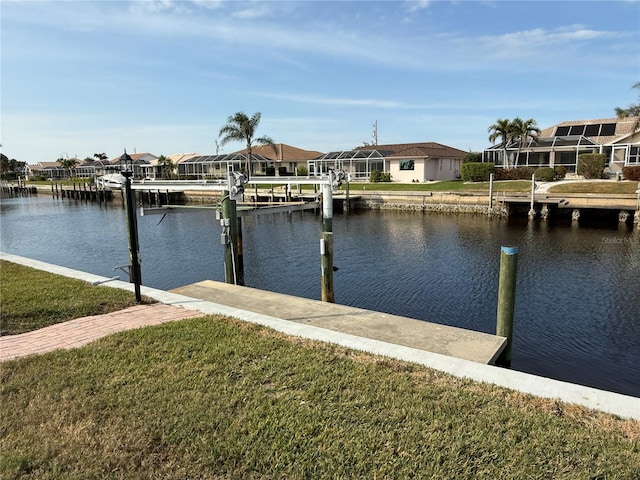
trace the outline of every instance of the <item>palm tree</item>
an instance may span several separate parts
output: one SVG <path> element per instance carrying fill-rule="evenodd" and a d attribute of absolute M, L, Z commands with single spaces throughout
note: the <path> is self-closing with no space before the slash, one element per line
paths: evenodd
<path fill-rule="evenodd" d="M 634 117 L 638 117 L 635 123 L 633 128 L 634 132 L 640 128 L 640 94 L 638 104 L 631 104 L 628 108 L 624 109 L 620 108 L 615 108 L 615 111 L 618 118 Z M 640 89 L 640 82 L 637 82 L 631 87 Z"/>
<path fill-rule="evenodd" d="M 219 131 L 219 136 L 222 136 L 221 146 L 231 141 L 245 141 L 247 150 L 245 164 L 245 168 L 248 181 L 252 173 L 251 168 L 251 161 L 252 147 L 254 144 L 269 145 L 277 155 L 277 147 L 271 138 L 267 136 L 253 138 L 261 117 L 261 112 L 256 112 L 250 119 L 244 112 L 239 112 L 234 115 L 228 117 L 227 122 Z"/>
<path fill-rule="evenodd" d="M 535 120 L 531 119 L 524 121 L 521 118 L 517 117 L 510 123 L 510 130 L 511 140 L 517 142 L 518 147 L 514 165 L 517 168 L 520 153 L 522 148 L 531 141 L 537 141 L 538 136 L 540 133 L 540 129 L 538 128 Z"/>
<path fill-rule="evenodd" d="M 73 176 L 73 171 L 79 162 L 79 160 L 75 158 L 64 158 L 60 157 L 57 161 L 63 169 L 67 171 L 70 178 L 74 177 Z"/>
<path fill-rule="evenodd" d="M 502 147 L 503 159 L 503 164 L 505 168 L 509 169 L 509 165 L 506 148 L 511 139 L 511 122 L 507 119 L 498 119 L 495 124 L 491 125 L 488 129 L 489 134 L 489 141 L 493 144 L 495 144 L 496 140 L 500 138 L 500 143 Z"/>
<path fill-rule="evenodd" d="M 157 166 L 161 167 L 161 172 L 162 178 L 171 179 L 172 174 L 174 169 L 174 165 L 171 159 L 161 155 L 157 160 Z"/>
<path fill-rule="evenodd" d="M 102 162 L 103 161 L 107 160 L 108 157 L 107 157 L 106 153 L 102 152 L 104 153 L 94 153 L 93 157 Z"/>

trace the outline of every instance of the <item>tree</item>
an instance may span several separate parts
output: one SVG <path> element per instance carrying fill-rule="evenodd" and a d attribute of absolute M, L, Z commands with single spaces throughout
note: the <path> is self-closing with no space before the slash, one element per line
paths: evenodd
<path fill-rule="evenodd" d="M 277 149 L 275 144 L 271 138 L 267 136 L 253 138 L 260 121 L 261 113 L 257 111 L 250 119 L 244 112 L 239 112 L 234 115 L 228 117 L 227 122 L 219 131 L 219 137 L 222 137 L 221 142 L 221 146 L 231 141 L 245 141 L 247 150 L 245 164 L 247 180 L 249 180 L 252 173 L 251 168 L 251 161 L 252 147 L 254 144 L 269 145 L 277 155 Z"/>
<path fill-rule="evenodd" d="M 98 160 L 102 162 L 107 160 L 108 158 L 105 152 L 101 153 L 94 153 L 93 157 L 97 160 Z"/>
<path fill-rule="evenodd" d="M 57 161 L 63 169 L 67 171 L 69 176 L 70 177 L 74 176 L 72 175 L 73 171 L 79 162 L 78 159 L 74 158 L 68 159 L 70 158 L 59 158 Z"/>
<path fill-rule="evenodd" d="M 160 167 L 161 173 L 161 177 L 165 179 L 171 179 L 173 172 L 174 168 L 174 164 L 171 159 L 168 158 L 162 155 L 157 159 L 157 166 Z"/>
<path fill-rule="evenodd" d="M 489 137 L 490 142 L 495 145 L 496 140 L 500 138 L 500 143 L 502 147 L 503 159 L 503 164 L 505 168 L 509 169 L 509 161 L 508 161 L 506 148 L 511 139 L 511 123 L 509 119 L 498 119 L 495 124 L 491 125 L 488 129 Z"/>
<path fill-rule="evenodd" d="M 625 109 L 619 108 L 614 109 L 618 118 L 635 117 L 639 117 L 636 121 L 634 125 L 634 132 L 640 128 L 640 95 L 639 95 L 637 104 L 633 104 Z M 631 87 L 640 89 L 640 82 L 637 82 Z"/>
<path fill-rule="evenodd" d="M 531 119 L 524 121 L 521 118 L 517 117 L 510 123 L 510 134 L 511 140 L 517 142 L 518 148 L 514 163 L 514 167 L 517 167 L 520 153 L 522 148 L 527 145 L 531 141 L 537 141 L 538 135 L 540 134 L 540 130 L 537 126 L 535 120 Z"/>
<path fill-rule="evenodd" d="M 10 167 L 9 160 L 7 156 L 1 153 L 0 154 L 0 177 L 10 172 Z"/>

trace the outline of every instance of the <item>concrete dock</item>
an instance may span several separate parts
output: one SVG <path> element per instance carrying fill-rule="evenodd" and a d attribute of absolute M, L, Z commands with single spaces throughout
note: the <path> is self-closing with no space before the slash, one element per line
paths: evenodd
<path fill-rule="evenodd" d="M 266 291 L 207 280 L 175 289 L 170 292 L 193 298 L 294 322 L 313 326 L 357 336 L 485 364 L 493 364 L 505 345 L 507 339 L 498 336 L 394 315 Z"/>

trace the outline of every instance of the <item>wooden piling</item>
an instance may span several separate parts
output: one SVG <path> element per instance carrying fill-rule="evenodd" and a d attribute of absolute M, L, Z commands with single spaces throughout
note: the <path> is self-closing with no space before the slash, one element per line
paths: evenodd
<path fill-rule="evenodd" d="M 322 232 L 320 251 L 321 255 L 322 283 L 321 294 L 321 300 L 325 302 L 335 303 L 333 280 L 333 232 L 327 232 Z"/>
<path fill-rule="evenodd" d="M 125 201 L 127 214 L 129 239 L 130 267 L 129 268 L 130 282 L 134 284 L 136 302 L 141 304 L 141 268 L 139 254 L 138 232 L 135 199 L 136 199 L 135 192 L 131 187 L 131 172 L 122 172 L 125 177 Z"/>
<path fill-rule="evenodd" d="M 518 247 L 509 247 L 501 246 L 500 270 L 498 297 L 496 335 L 506 337 L 507 341 L 505 348 L 499 357 L 496 364 L 508 367 L 511 365 L 513 334 L 514 313 L 515 307 L 516 276 L 517 266 Z"/>
<path fill-rule="evenodd" d="M 239 249 L 241 253 L 241 240 L 239 232 L 239 225 L 236 207 L 236 201 L 231 199 L 228 190 L 223 190 L 222 195 L 221 208 L 223 232 L 222 237 L 225 250 L 225 279 L 226 283 L 238 285 L 244 285 L 244 273 L 239 269 L 243 268 L 243 261 L 238 258 Z"/>
<path fill-rule="evenodd" d="M 333 236 L 332 227 L 333 209 L 332 184 L 322 184 L 322 196 L 323 230 L 320 242 L 321 258 L 321 271 L 322 275 L 321 286 L 321 297 L 322 301 L 334 303 L 335 301 L 333 282 Z"/>

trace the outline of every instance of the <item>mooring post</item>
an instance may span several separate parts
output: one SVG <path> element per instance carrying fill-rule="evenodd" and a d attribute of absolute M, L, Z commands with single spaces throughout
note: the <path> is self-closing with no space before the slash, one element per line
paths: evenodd
<path fill-rule="evenodd" d="M 335 301 L 333 282 L 333 232 L 329 232 L 323 231 L 322 234 L 320 247 L 321 259 L 322 277 L 321 300 L 325 302 L 334 303 Z"/>
<path fill-rule="evenodd" d="M 535 181 L 535 174 L 532 174 L 531 181 L 530 207 L 530 209 L 528 213 L 529 218 L 535 218 L 536 214 L 535 207 L 534 209 L 535 195 L 535 190 L 536 186 Z"/>
<path fill-rule="evenodd" d="M 346 195 L 344 207 L 344 212 L 348 214 L 349 214 L 350 210 L 350 192 L 349 179 L 347 176 L 346 183 Z"/>
<path fill-rule="evenodd" d="M 141 283 L 141 271 L 139 254 L 138 235 L 135 201 L 135 193 L 131 187 L 131 177 L 134 173 L 130 171 L 125 171 L 121 173 L 125 178 L 125 200 L 128 223 L 129 242 L 130 264 L 129 275 L 130 273 L 130 282 L 134 284 L 136 302 L 141 304 L 141 293 L 140 289 Z"/>
<path fill-rule="evenodd" d="M 508 367 L 511 365 L 515 300 L 518 247 L 513 247 L 501 246 L 500 269 L 498 297 L 496 335 L 506 337 L 507 341 L 505 348 L 499 357 L 496 363 L 500 365 Z"/>
<path fill-rule="evenodd" d="M 237 252 L 238 232 L 238 225 L 236 207 L 236 202 L 230 198 L 229 191 L 225 189 L 222 193 L 221 208 L 222 217 L 221 224 L 223 228 L 222 239 L 225 249 L 225 282 L 231 284 L 238 284 L 238 261 Z"/>
<path fill-rule="evenodd" d="M 492 173 L 490 174 L 489 189 L 489 208 L 488 213 L 491 214 L 493 213 L 493 190 L 494 174 Z"/>
<path fill-rule="evenodd" d="M 322 196 L 323 230 L 320 242 L 321 264 L 322 281 L 321 282 L 321 297 L 322 301 L 333 303 L 335 302 L 333 283 L 333 237 L 332 226 L 333 210 L 332 187 L 332 181 L 322 185 Z"/>
<path fill-rule="evenodd" d="M 245 286 L 244 279 L 243 249 L 242 228 L 242 219 L 236 215 L 236 219 L 237 225 L 235 246 L 236 248 L 237 285 Z"/>

